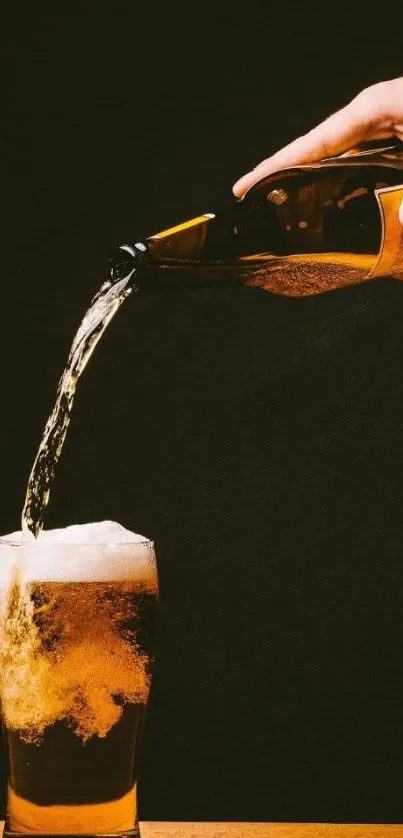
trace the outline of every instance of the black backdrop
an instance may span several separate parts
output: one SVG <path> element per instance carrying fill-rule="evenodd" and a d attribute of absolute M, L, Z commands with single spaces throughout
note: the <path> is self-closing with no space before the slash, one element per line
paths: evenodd
<path fill-rule="evenodd" d="M 83 378 L 49 510 L 48 526 L 112 517 L 156 539 L 161 593 L 158 656 L 141 764 L 140 814 L 143 819 L 402 821 L 403 717 L 402 420 L 403 286 L 387 279 L 309 299 L 293 301 L 257 291 L 171 293 L 130 299 L 110 327 Z M 37 4 L 17 3 L 4 16 L 2 45 L 7 81 L 2 301 L 0 451 L 2 478 L 0 532 L 16 529 L 27 476 L 75 328 L 103 276 L 112 245 L 163 228 L 230 199 L 230 184 L 248 168 L 341 105 L 370 83 L 402 74 L 402 14 L 397 3 L 371 17 L 366 6 L 247 3 L 239 13 L 234 6 L 197 4 L 157 6 L 136 3 Z"/>

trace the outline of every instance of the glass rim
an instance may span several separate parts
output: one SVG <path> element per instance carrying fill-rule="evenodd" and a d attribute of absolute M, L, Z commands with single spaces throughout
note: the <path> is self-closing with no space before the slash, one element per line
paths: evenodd
<path fill-rule="evenodd" d="M 4 536 L 0 536 L 0 547 L 3 545 L 10 547 L 42 549 L 84 547 L 100 548 L 111 547 L 122 547 L 126 546 L 131 547 L 137 546 L 140 547 L 149 546 L 155 549 L 155 543 L 153 539 L 149 539 L 145 537 L 141 540 L 131 541 L 118 541 L 120 540 L 93 542 L 88 541 L 84 542 L 82 541 L 78 542 L 42 540 L 36 539 L 27 541 L 25 540 L 17 541 L 14 539 L 9 539 Z"/>

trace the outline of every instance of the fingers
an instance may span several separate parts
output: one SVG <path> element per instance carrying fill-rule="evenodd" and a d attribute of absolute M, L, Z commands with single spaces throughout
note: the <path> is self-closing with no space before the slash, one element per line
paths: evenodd
<path fill-rule="evenodd" d="M 233 187 L 234 194 L 240 197 L 256 182 L 272 172 L 287 167 L 312 162 L 338 154 L 365 140 L 383 139 L 392 136 L 396 117 L 396 97 L 402 101 L 403 97 L 403 79 L 395 79 L 388 82 L 382 82 L 364 90 L 342 109 L 329 117 L 308 133 L 298 138 L 270 157 L 263 161 L 254 169 L 238 180 Z M 403 104 L 399 108 L 403 112 Z"/>

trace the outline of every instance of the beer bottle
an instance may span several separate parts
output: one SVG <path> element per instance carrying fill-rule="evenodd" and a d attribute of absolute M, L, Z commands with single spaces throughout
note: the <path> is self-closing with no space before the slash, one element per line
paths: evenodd
<path fill-rule="evenodd" d="M 134 243 L 122 245 L 113 252 L 110 264 L 110 280 L 114 282 L 132 272 L 134 287 L 143 292 L 163 289 L 244 285 L 292 296 L 310 295 L 381 276 L 392 276 L 403 280 L 403 228 L 399 222 L 399 207 L 403 197 L 403 143 L 374 148 L 370 147 L 305 165 L 296 166 L 270 174 L 252 187 L 241 199 L 235 199 L 217 213 L 207 213 Z"/>

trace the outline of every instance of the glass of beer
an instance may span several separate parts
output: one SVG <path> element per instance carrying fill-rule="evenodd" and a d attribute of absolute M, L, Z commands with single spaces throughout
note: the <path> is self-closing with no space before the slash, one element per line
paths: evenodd
<path fill-rule="evenodd" d="M 84 525 L 41 533 L 38 539 L 24 543 L 19 533 L 0 539 L 0 696 L 8 766 L 7 809 L 5 835 L 139 835 L 136 796 L 139 744 L 150 687 L 154 650 L 155 621 L 158 592 L 157 570 L 153 543 L 116 525 L 106 534 L 105 525 Z M 65 534 L 74 529 L 75 544 L 65 540 Z"/>

